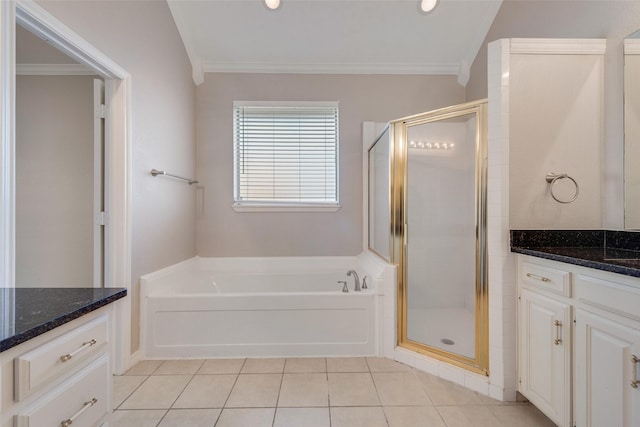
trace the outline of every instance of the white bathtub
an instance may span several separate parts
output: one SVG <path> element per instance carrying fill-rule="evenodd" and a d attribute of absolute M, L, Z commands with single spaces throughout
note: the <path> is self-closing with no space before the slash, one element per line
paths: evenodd
<path fill-rule="evenodd" d="M 286 357 L 293 356 L 361 356 L 377 354 L 377 292 L 381 271 L 375 271 L 375 264 L 358 262 L 360 257 L 251 258 L 196 258 L 145 276 L 141 277 L 141 339 L 144 358 Z M 366 274 L 369 290 L 354 292 L 354 278 L 345 276 L 349 269 L 357 270 L 361 281 Z M 338 280 L 347 281 L 350 292 L 344 294 Z"/>

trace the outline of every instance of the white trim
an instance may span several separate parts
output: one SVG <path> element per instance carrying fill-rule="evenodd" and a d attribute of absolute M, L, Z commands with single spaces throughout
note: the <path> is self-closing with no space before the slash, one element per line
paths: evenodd
<path fill-rule="evenodd" d="M 96 72 L 81 64 L 16 64 L 16 75 L 28 75 L 26 76 L 34 75 L 53 76 L 84 75 L 96 75 Z"/>
<path fill-rule="evenodd" d="M 15 162 L 14 148 L 15 144 L 14 126 L 15 102 L 14 98 L 15 84 L 14 76 L 15 58 L 15 22 L 47 41 L 78 62 L 86 65 L 104 78 L 108 88 L 113 89 L 107 97 L 107 103 L 111 102 L 110 115 L 110 124 L 107 128 L 108 163 L 105 200 L 109 225 L 106 240 L 109 265 L 105 272 L 105 287 L 124 287 L 131 293 L 131 215 L 130 211 L 131 183 L 131 75 L 31 0 L 0 1 L 0 98 L 2 102 L 0 106 L 1 127 L 0 162 L 0 258 L 3 286 L 14 286 L 15 247 L 14 242 L 15 178 L 14 174 Z M 114 368 L 116 373 L 123 373 L 130 364 L 131 306 L 130 298 L 123 298 L 115 304 L 117 330 L 115 347 Z"/>
<path fill-rule="evenodd" d="M 640 39 L 626 39 L 623 41 L 624 45 L 624 54 L 639 55 L 640 53 Z"/>
<path fill-rule="evenodd" d="M 233 108 L 240 107 L 320 107 L 339 108 L 339 101 L 249 101 L 237 100 L 233 102 Z"/>
<path fill-rule="evenodd" d="M 32 0 L 16 0 L 16 22 L 32 33 L 41 38 L 81 64 L 85 64 L 99 75 L 106 78 L 125 78 L 129 76 L 127 72 L 97 49 L 39 6 Z"/>
<path fill-rule="evenodd" d="M 0 145 L 0 286 L 12 288 L 15 284 L 15 164 L 15 41 L 15 8 L 12 2 L 0 1 L 0 136 L 1 140 Z"/>
<path fill-rule="evenodd" d="M 604 54 L 606 50 L 606 39 L 523 39 L 516 38 L 510 39 L 511 49 L 510 54 L 543 54 L 547 55 L 558 54 Z"/>
<path fill-rule="evenodd" d="M 466 87 L 467 84 L 470 78 L 470 67 L 468 62 L 464 60 L 461 60 L 459 67 L 459 69 L 457 75 L 457 80 L 460 85 L 464 87 Z"/>
<path fill-rule="evenodd" d="M 222 73 L 273 73 L 306 74 L 391 74 L 414 75 L 458 75 L 460 68 L 460 63 L 430 64 L 292 64 L 248 63 L 217 63 L 210 61 L 202 61 L 203 72 Z"/>
<path fill-rule="evenodd" d="M 251 204 L 236 204 L 232 205 L 234 211 L 239 212 L 334 212 L 338 211 L 341 207 L 340 205 L 286 205 L 270 205 L 253 203 Z"/>
<path fill-rule="evenodd" d="M 186 51 L 192 66 L 192 77 L 195 84 L 200 86 L 204 81 L 204 72 L 202 60 L 197 53 L 190 31 L 188 29 L 192 27 L 186 23 L 180 7 L 176 6 L 177 0 L 166 0 L 172 15 Z"/>

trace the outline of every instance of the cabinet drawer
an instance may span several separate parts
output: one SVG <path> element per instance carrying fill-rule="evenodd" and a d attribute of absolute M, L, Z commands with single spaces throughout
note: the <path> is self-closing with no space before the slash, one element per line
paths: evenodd
<path fill-rule="evenodd" d="M 575 298 L 587 304 L 627 317 L 640 320 L 640 289 L 614 282 L 588 276 L 580 275 L 576 275 L 575 282 Z"/>
<path fill-rule="evenodd" d="M 23 411 L 14 418 L 16 427 L 62 426 L 64 421 L 71 420 L 67 425 L 75 427 L 92 427 L 108 414 L 109 402 L 109 376 L 108 357 L 105 353 L 52 391 L 52 392 L 37 400 L 35 405 Z"/>
<path fill-rule="evenodd" d="M 570 288 L 571 276 L 569 272 L 550 267 L 523 261 L 520 270 L 520 278 L 521 282 L 536 288 L 541 289 L 564 296 L 570 296 L 571 290 Z"/>
<path fill-rule="evenodd" d="M 107 316 L 101 316 L 58 337 L 14 359 L 15 379 L 14 399 L 19 402 L 40 386 L 63 372 L 67 372 L 75 366 L 79 366 L 82 362 L 87 360 L 90 356 L 97 354 L 107 341 L 108 333 Z"/>

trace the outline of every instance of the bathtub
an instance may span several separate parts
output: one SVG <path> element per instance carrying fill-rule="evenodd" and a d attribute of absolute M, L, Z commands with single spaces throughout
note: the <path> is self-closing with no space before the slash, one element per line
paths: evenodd
<path fill-rule="evenodd" d="M 376 271 L 375 263 L 363 262 L 361 257 L 248 258 L 201 258 L 197 257 L 148 275 L 141 277 L 141 348 L 145 359 L 240 357 L 343 356 L 368 356 L 377 354 L 378 323 L 377 318 L 377 300 L 381 271 Z M 357 270 L 361 281 L 366 274 L 369 289 L 354 293 L 354 278 L 345 276 L 349 269 Z M 339 280 L 348 281 L 349 293 L 343 293 Z"/>

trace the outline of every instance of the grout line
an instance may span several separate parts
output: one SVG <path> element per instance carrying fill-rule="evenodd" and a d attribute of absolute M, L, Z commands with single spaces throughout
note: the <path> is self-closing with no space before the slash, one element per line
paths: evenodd
<path fill-rule="evenodd" d="M 133 391 L 126 396 L 118 405 L 118 406 L 112 409 L 112 412 L 119 409 L 135 392 L 136 391 L 150 378 L 150 376 L 146 376 L 146 377 L 139 385 L 135 387 Z M 114 387 L 112 387 L 111 394 L 113 395 L 114 390 Z M 113 380 L 112 382 L 112 386 L 113 386 Z"/>
<path fill-rule="evenodd" d="M 169 411 L 169 409 L 167 409 L 156 425 L 156 427 L 159 426 L 167 415 Z"/>

